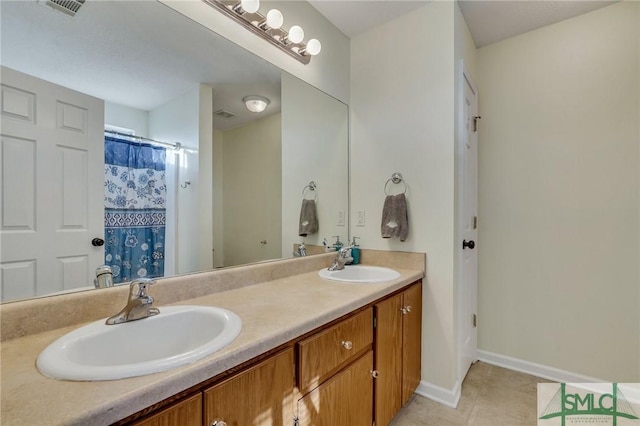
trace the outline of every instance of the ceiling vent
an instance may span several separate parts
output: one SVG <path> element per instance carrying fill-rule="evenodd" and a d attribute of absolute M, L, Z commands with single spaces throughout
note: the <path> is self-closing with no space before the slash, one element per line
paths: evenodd
<path fill-rule="evenodd" d="M 83 4 L 84 4 L 86 0 L 47 0 L 46 4 L 51 7 L 58 10 L 63 12 L 71 16 L 75 16 L 75 15 Z"/>
<path fill-rule="evenodd" d="M 229 111 L 222 109 L 215 111 L 214 114 L 215 115 L 225 118 L 231 118 L 236 116 L 238 114 L 235 114 Z"/>

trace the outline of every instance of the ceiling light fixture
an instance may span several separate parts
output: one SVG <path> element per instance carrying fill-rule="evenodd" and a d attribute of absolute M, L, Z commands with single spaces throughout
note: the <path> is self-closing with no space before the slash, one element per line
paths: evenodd
<path fill-rule="evenodd" d="M 252 95 L 243 97 L 243 101 L 247 109 L 252 112 L 257 113 L 263 112 L 269 104 L 271 102 L 268 98 L 256 95 Z"/>
<path fill-rule="evenodd" d="M 321 53 L 321 43 L 316 39 L 311 39 L 306 45 L 304 41 L 304 31 L 299 25 L 294 25 L 287 31 L 282 28 L 284 17 L 278 9 L 270 9 L 266 17 L 259 13 L 260 0 L 201 0 L 231 18 L 249 30 L 282 50 L 304 64 L 308 64 L 311 57 Z"/>

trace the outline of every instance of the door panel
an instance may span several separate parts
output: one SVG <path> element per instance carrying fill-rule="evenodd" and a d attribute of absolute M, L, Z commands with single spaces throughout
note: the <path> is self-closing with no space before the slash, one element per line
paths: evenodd
<path fill-rule="evenodd" d="M 421 352 L 422 298 L 422 284 L 419 283 L 406 290 L 403 294 L 404 307 L 407 309 L 407 313 L 404 317 L 403 328 L 403 350 L 402 354 L 403 358 L 402 401 L 403 406 L 406 404 L 418 386 L 421 380 Z"/>
<path fill-rule="evenodd" d="M 373 365 L 373 352 L 369 351 L 350 366 L 302 398 L 298 402 L 298 417 L 300 426 L 335 426 L 339 425 L 360 426 L 371 426 L 373 409 L 373 389 L 371 372 Z"/>
<path fill-rule="evenodd" d="M 104 105 L 103 101 L 3 67 L 2 74 L 0 123 L 2 130 L 0 137 L 0 162 L 2 169 L 0 176 L 0 198 L 2 205 L 0 212 L 0 290 L 2 301 L 31 297 L 69 289 L 91 285 L 95 268 L 105 262 L 103 248 L 91 246 L 91 238 L 104 236 L 103 182 L 104 166 Z"/>
<path fill-rule="evenodd" d="M 386 425 L 391 421 L 402 406 L 401 396 L 402 364 L 402 295 L 398 295 L 375 305 L 376 315 L 376 328 L 375 351 L 376 355 L 375 368 L 378 372 L 378 377 L 374 381 L 376 403 L 375 408 L 375 415 L 376 423 L 380 425 Z"/>
<path fill-rule="evenodd" d="M 462 240 L 459 245 L 462 250 L 460 329 L 461 339 L 461 380 L 464 378 L 471 364 L 477 360 L 477 329 L 475 323 L 477 308 L 477 271 L 478 253 L 477 228 L 478 224 L 477 215 L 477 172 L 478 150 L 478 104 L 477 91 L 465 72 L 464 77 L 464 99 L 463 110 L 464 120 L 462 154 L 463 163 L 462 214 L 462 223 L 461 236 L 464 241 L 474 241 L 475 248 L 463 248 Z"/>

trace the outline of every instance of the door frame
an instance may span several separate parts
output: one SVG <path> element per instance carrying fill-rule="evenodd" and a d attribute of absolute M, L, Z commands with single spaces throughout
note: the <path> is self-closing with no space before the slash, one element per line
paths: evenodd
<path fill-rule="evenodd" d="M 464 291 L 463 272 L 464 263 L 463 258 L 463 252 L 460 247 L 464 226 L 464 217 L 463 213 L 464 197 L 463 187 L 464 183 L 464 151 L 463 143 L 464 125 L 465 81 L 467 81 L 478 99 L 478 90 L 465 65 L 462 59 L 458 71 L 459 75 L 458 84 L 458 117 L 456 125 L 458 137 L 456 143 L 456 174 L 457 206 L 458 204 L 455 226 L 455 233 L 456 283 L 457 292 L 456 339 L 457 348 L 456 352 L 457 362 L 457 376 L 456 391 L 459 391 L 467 371 L 463 371 L 463 352 L 462 348 L 463 330 L 463 322 L 469 320 L 468 314 L 465 310 L 465 297 L 470 296 Z M 477 337 L 476 339 L 475 358 L 477 361 Z M 478 295 L 476 278 L 476 307 Z"/>

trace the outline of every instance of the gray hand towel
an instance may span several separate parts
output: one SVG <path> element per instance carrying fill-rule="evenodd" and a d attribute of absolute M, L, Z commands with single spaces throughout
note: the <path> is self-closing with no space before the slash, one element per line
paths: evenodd
<path fill-rule="evenodd" d="M 318 231 L 318 221 L 316 211 L 316 207 L 315 200 L 303 199 L 300 213 L 299 228 L 299 236 L 305 236 L 313 234 Z"/>
<path fill-rule="evenodd" d="M 407 204 L 405 195 L 403 194 L 386 196 L 383 207 L 381 229 L 381 234 L 383 238 L 387 238 L 398 237 L 401 241 L 405 241 L 408 235 L 408 231 L 409 227 L 408 222 Z"/>

